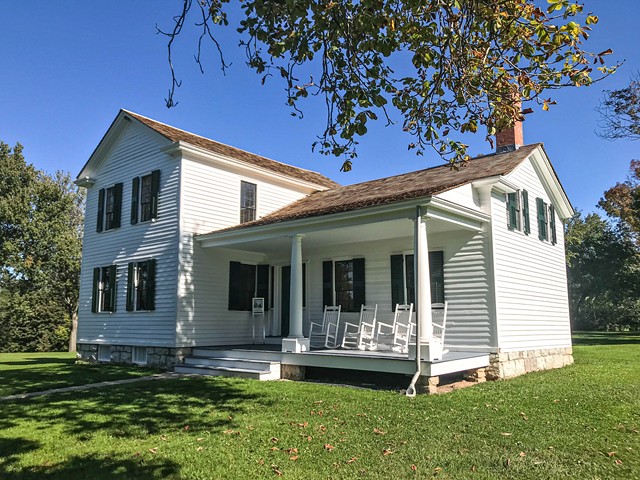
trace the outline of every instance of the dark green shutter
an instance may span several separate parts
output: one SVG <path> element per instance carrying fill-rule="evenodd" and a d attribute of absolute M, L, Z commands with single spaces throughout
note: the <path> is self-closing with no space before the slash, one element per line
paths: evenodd
<path fill-rule="evenodd" d="M 358 258 L 353 260 L 353 286 L 354 298 L 353 311 L 359 312 L 362 305 L 366 305 L 365 284 L 365 258 Z"/>
<path fill-rule="evenodd" d="M 114 185 L 114 221 L 113 228 L 119 228 L 121 225 L 122 195 L 123 189 L 123 183 L 118 183 Z"/>
<path fill-rule="evenodd" d="M 546 206 L 542 198 L 536 198 L 537 212 L 538 225 L 539 237 L 540 240 L 547 240 L 546 210 Z"/>
<path fill-rule="evenodd" d="M 518 228 L 517 221 L 517 193 L 507 193 L 507 212 L 508 228 L 513 230 Z"/>
<path fill-rule="evenodd" d="M 240 294 L 241 288 L 240 284 L 241 274 L 241 263 L 239 262 L 231 261 L 229 269 L 229 284 L 228 307 L 229 310 L 238 310 L 240 307 Z"/>
<path fill-rule="evenodd" d="M 155 301 L 156 279 L 156 259 L 149 259 L 147 262 L 147 293 L 146 304 L 148 310 L 155 310 Z"/>
<path fill-rule="evenodd" d="M 97 217 L 96 232 L 102 232 L 103 228 L 104 213 L 105 195 L 105 189 L 100 189 L 98 193 L 98 206 Z"/>
<path fill-rule="evenodd" d="M 551 236 L 551 242 L 554 246 L 557 242 L 557 239 L 555 221 L 556 221 L 555 214 L 555 210 L 554 208 L 551 204 L 549 207 L 549 224 Z"/>
<path fill-rule="evenodd" d="M 140 177 L 134 177 L 132 183 L 131 209 L 131 224 L 137 224 L 138 220 L 139 200 Z"/>
<path fill-rule="evenodd" d="M 135 263 L 131 262 L 128 263 L 127 276 L 127 281 L 126 304 L 126 311 L 134 311 L 134 301 L 135 279 L 135 274 L 136 272 L 135 267 Z"/>
<path fill-rule="evenodd" d="M 92 299 L 91 310 L 94 314 L 98 312 L 99 301 L 99 297 L 100 269 L 99 267 L 93 269 L 93 276 Z"/>
<path fill-rule="evenodd" d="M 415 268 L 414 255 L 405 255 L 405 271 L 406 293 L 406 304 L 414 303 L 414 312 L 417 306 L 417 301 L 415 291 Z M 395 305 L 392 307 L 395 308 Z"/>
<path fill-rule="evenodd" d="M 333 306 L 333 283 L 332 279 L 333 273 L 333 261 L 324 261 L 322 270 L 323 282 L 323 304 L 326 306 Z"/>
<path fill-rule="evenodd" d="M 265 302 L 265 310 L 269 309 L 269 299 L 270 301 L 269 292 L 269 273 L 270 269 L 269 265 L 257 265 L 256 282 L 256 297 L 260 297 L 264 298 Z"/>
<path fill-rule="evenodd" d="M 390 259 L 391 265 L 391 309 L 394 310 L 396 304 L 404 304 L 404 269 L 403 264 L 404 260 L 404 256 L 400 254 L 401 255 L 391 255 Z"/>
<path fill-rule="evenodd" d="M 444 303 L 445 299 L 444 290 L 444 260 L 443 251 L 434 251 L 429 253 L 429 263 L 431 287 L 431 303 Z"/>
<path fill-rule="evenodd" d="M 111 313 L 116 311 L 117 285 L 116 276 L 117 269 L 116 265 L 110 265 L 109 268 L 110 292 L 109 291 L 110 297 Z"/>
<path fill-rule="evenodd" d="M 151 175 L 152 175 L 151 191 L 152 199 L 152 213 L 151 215 L 152 219 L 156 219 L 158 216 L 158 200 L 160 184 L 160 170 L 154 170 Z"/>
<path fill-rule="evenodd" d="M 528 192 L 524 189 L 522 192 L 522 203 L 523 219 L 524 227 L 523 229 L 525 234 L 530 234 L 531 229 L 530 228 L 529 206 L 528 197 Z"/>

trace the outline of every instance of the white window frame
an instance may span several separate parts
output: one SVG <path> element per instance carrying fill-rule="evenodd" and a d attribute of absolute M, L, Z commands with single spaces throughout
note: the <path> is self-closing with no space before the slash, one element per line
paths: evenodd
<path fill-rule="evenodd" d="M 110 362 L 111 360 L 111 346 L 109 345 L 98 345 L 97 360 L 100 362 Z"/>
<path fill-rule="evenodd" d="M 148 360 L 148 356 L 147 347 L 137 346 L 132 347 L 132 363 L 139 365 L 147 365 Z"/>

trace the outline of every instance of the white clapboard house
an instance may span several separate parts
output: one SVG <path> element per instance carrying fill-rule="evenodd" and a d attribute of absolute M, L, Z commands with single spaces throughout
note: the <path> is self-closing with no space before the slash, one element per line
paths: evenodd
<path fill-rule="evenodd" d="M 307 366 L 395 373 L 431 377 L 454 372 L 475 371 L 501 379 L 534 370 L 559 367 L 572 362 L 563 230 L 563 221 L 575 213 L 541 144 L 523 145 L 521 124 L 497 136 L 497 152 L 472 159 L 457 172 L 445 165 L 344 187 L 321 174 L 281 163 L 121 110 L 75 181 L 87 190 L 77 341 L 81 359 L 158 365 L 183 371 L 263 377 L 300 377 Z M 338 337 L 347 323 L 358 324 L 361 305 L 377 306 L 376 322 L 392 323 L 396 304 L 414 304 L 412 317 L 417 329 L 408 352 L 381 349 L 309 348 L 310 324 L 322 322 L 325 305 L 341 306 Z M 433 306 L 447 304 L 444 355 L 431 354 Z M 264 298 L 264 315 L 252 314 L 252 298 Z M 421 361 L 415 361 L 416 337 Z"/>

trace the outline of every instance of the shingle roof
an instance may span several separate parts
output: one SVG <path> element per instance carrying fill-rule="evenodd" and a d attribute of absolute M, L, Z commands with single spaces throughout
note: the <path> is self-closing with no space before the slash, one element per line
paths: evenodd
<path fill-rule="evenodd" d="M 435 195 L 476 180 L 510 173 L 541 144 L 539 143 L 521 147 L 515 151 L 498 154 L 492 154 L 472 159 L 457 171 L 446 165 L 356 184 L 338 187 L 323 191 L 315 192 L 272 213 L 254 221 L 224 229 L 226 231 L 242 229 L 255 226 L 264 225 L 329 214 L 337 213 Z"/>
<path fill-rule="evenodd" d="M 122 110 L 128 115 L 148 126 L 168 139 L 174 142 L 182 141 L 202 148 L 206 150 L 240 160 L 249 164 L 323 187 L 331 188 L 339 186 L 339 184 L 319 173 L 281 163 L 234 147 L 223 144 L 201 136 L 164 124 L 151 119 L 129 111 Z"/>

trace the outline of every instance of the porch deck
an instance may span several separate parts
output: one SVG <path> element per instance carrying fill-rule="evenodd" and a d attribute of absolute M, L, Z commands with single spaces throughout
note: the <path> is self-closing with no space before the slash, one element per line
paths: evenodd
<path fill-rule="evenodd" d="M 298 353 L 282 352 L 280 344 L 270 343 L 259 345 L 238 345 L 194 348 L 193 356 L 197 357 L 222 358 L 236 358 L 277 362 L 288 365 L 369 371 L 389 373 L 413 375 L 416 369 L 415 359 L 409 359 L 407 355 L 389 351 L 365 351 L 341 349 L 315 349 L 308 352 Z M 422 361 L 422 375 L 427 376 L 438 376 L 486 367 L 489 363 L 489 353 L 455 351 L 444 354 L 442 359 L 432 362 Z"/>

